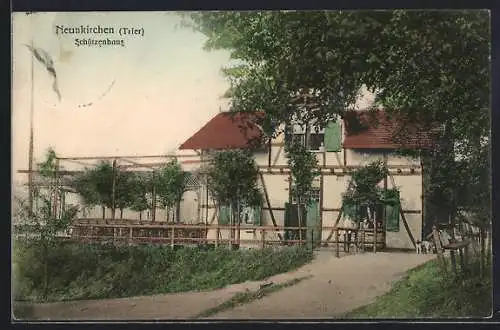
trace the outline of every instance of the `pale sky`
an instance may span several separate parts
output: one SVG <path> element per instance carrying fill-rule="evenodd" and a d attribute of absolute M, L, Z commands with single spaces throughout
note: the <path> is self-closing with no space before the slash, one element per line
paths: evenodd
<path fill-rule="evenodd" d="M 13 171 L 28 168 L 29 118 L 31 99 L 31 52 L 22 44 L 29 44 L 32 38 L 36 47 L 42 48 L 52 55 L 57 73 L 62 99 L 58 100 L 52 89 L 52 79 L 40 63 L 34 62 L 34 111 L 35 115 L 34 154 L 36 160 L 40 160 L 48 147 L 52 146 L 60 156 L 107 156 L 162 154 L 176 150 L 179 144 L 189 137 L 220 110 L 226 108 L 226 102 L 220 98 L 229 86 L 219 70 L 229 64 L 229 54 L 223 51 L 207 52 L 202 49 L 206 36 L 179 25 L 181 18 L 172 12 L 116 12 L 112 13 L 39 13 L 29 16 L 22 13 L 13 13 L 12 34 L 13 83 L 12 92 L 12 147 Z M 80 35 L 56 35 L 54 26 L 78 27 L 82 25 L 114 27 L 116 32 L 121 27 L 144 28 L 144 36 L 128 36 L 94 34 Z M 75 38 L 124 39 L 125 46 L 74 46 Z M 93 106 L 82 108 L 77 106 L 94 101 Z M 105 97 L 99 98 L 109 87 L 115 81 Z"/>

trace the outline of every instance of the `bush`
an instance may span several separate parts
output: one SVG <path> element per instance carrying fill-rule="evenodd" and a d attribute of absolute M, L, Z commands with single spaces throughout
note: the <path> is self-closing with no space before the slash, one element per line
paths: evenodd
<path fill-rule="evenodd" d="M 48 261 L 49 286 L 47 300 L 51 301 L 77 299 L 108 298 L 214 289 L 249 280 L 260 280 L 275 274 L 292 270 L 312 260 L 312 253 L 304 248 L 294 247 L 277 250 L 268 249 L 260 250 L 232 250 L 225 248 L 206 250 L 188 247 L 173 250 L 169 247 L 156 245 L 120 246 L 97 244 L 61 243 L 50 251 Z M 14 300 L 42 301 L 43 281 L 43 264 L 38 256 L 39 252 L 35 246 L 30 247 L 15 243 L 14 250 Z"/>

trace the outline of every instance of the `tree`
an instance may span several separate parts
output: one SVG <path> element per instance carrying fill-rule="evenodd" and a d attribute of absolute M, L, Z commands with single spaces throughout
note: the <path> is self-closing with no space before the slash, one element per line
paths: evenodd
<path fill-rule="evenodd" d="M 134 188 L 131 195 L 131 202 L 130 206 L 131 210 L 139 212 L 139 219 L 142 220 L 142 212 L 153 206 L 149 205 L 147 197 L 146 197 L 151 190 L 152 192 L 152 176 L 150 176 L 145 173 L 132 173 L 131 181 L 133 182 Z"/>
<path fill-rule="evenodd" d="M 59 216 L 54 212 L 53 205 L 50 195 L 42 191 L 37 197 L 41 205 L 41 207 L 32 212 L 23 199 L 17 199 L 17 208 L 18 212 L 16 216 L 21 224 L 16 226 L 16 234 L 23 239 L 16 241 L 26 247 L 38 250 L 44 266 L 44 298 L 47 298 L 50 275 L 48 267 L 48 260 L 51 249 L 57 248 L 58 236 L 68 230 L 71 223 L 76 217 L 78 210 L 78 206 L 70 205 L 64 209 Z"/>
<path fill-rule="evenodd" d="M 295 196 L 297 200 L 299 227 L 302 227 L 304 222 L 302 208 L 310 204 L 312 195 L 312 186 L 314 178 L 318 176 L 319 172 L 317 169 L 318 162 L 316 155 L 307 150 L 304 144 L 295 141 L 286 145 L 287 161 L 290 168 L 292 179 L 292 189 L 291 193 Z M 299 239 L 302 240 L 302 229 L 299 232 Z"/>
<path fill-rule="evenodd" d="M 95 168 L 86 169 L 83 173 L 77 175 L 72 181 L 72 186 L 82 198 L 85 204 L 89 206 L 100 205 L 102 208 L 102 218 L 105 219 L 105 207 L 112 208 L 113 180 L 114 171 L 111 163 L 107 161 L 100 161 Z"/>
<path fill-rule="evenodd" d="M 165 166 L 159 170 L 156 182 L 156 192 L 161 206 L 169 210 L 173 207 L 178 206 L 186 189 L 186 181 L 188 173 L 183 171 L 181 166 L 175 158 Z M 177 219 L 180 214 L 176 214 Z"/>
<path fill-rule="evenodd" d="M 262 194 L 257 184 L 258 180 L 259 170 L 251 152 L 252 151 L 246 150 L 229 150 L 216 152 L 213 156 L 207 171 L 208 183 L 208 188 L 219 207 L 224 206 L 230 206 L 232 212 L 231 221 L 240 224 L 240 211 L 243 206 L 256 206 L 261 205 L 262 198 Z"/>
<path fill-rule="evenodd" d="M 394 195 L 398 193 L 398 188 L 387 190 L 377 185 L 390 174 L 384 163 L 380 161 L 375 161 L 353 172 L 346 191 L 342 196 L 343 205 L 353 206 L 353 214 L 349 215 L 354 217 L 352 220 L 358 223 L 366 219 L 371 223 L 376 224 L 377 211 L 381 205 L 392 202 Z"/>
<path fill-rule="evenodd" d="M 122 218 L 124 209 L 131 206 L 138 197 L 138 192 L 143 187 L 135 181 L 136 177 L 130 172 L 119 171 L 108 161 L 102 161 L 93 168 L 87 169 L 73 178 L 71 185 L 82 198 L 85 205 L 90 206 L 100 205 L 102 208 L 102 218 L 105 219 L 105 208 L 116 208 L 120 209 L 120 218 Z"/>
<path fill-rule="evenodd" d="M 376 104 L 383 106 L 390 115 L 397 114 L 406 123 L 418 121 L 428 130 L 439 126 L 437 152 L 422 152 L 418 154 L 427 160 L 430 182 L 428 193 L 433 203 L 441 206 L 451 218 L 460 207 L 469 210 L 490 210 L 490 198 L 482 198 L 478 209 L 471 200 L 457 199 L 457 193 L 461 182 L 455 178 L 476 176 L 467 183 L 482 196 L 489 196 L 491 186 L 487 179 L 490 166 L 478 167 L 479 163 L 486 161 L 484 154 L 489 148 L 489 107 L 490 81 L 489 77 L 490 47 L 489 12 L 482 10 L 430 11 L 392 10 L 388 11 L 244 12 L 201 12 L 186 14 L 188 24 L 207 36 L 206 50 L 225 49 L 230 51 L 235 64 L 223 70 L 231 84 L 227 96 L 231 98 L 232 109 L 240 111 L 264 110 L 267 116 L 280 123 L 288 123 L 295 117 L 304 123 L 315 120 L 320 126 L 344 113 L 344 109 L 355 101 L 359 90 L 363 84 L 376 94 Z M 457 165 L 456 154 L 466 156 L 467 160 Z M 407 125 L 403 125 L 400 134 L 407 133 Z"/>

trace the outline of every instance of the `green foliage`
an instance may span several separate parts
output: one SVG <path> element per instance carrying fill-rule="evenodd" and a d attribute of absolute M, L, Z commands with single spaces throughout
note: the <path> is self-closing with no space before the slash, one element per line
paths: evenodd
<path fill-rule="evenodd" d="M 385 190 L 377 185 L 390 173 L 383 162 L 379 161 L 375 161 L 353 172 L 346 191 L 342 196 L 343 205 L 356 206 L 351 209 L 351 215 L 354 216 L 353 221 L 359 222 L 365 219 L 373 221 L 378 206 L 384 203 L 395 203 L 394 199 L 398 197 L 399 191 L 395 188 L 389 190 Z"/>
<path fill-rule="evenodd" d="M 46 152 L 44 161 L 38 164 L 38 168 L 40 172 L 40 175 L 44 177 L 53 177 L 55 173 L 57 156 L 55 151 L 53 148 L 49 148 Z"/>
<path fill-rule="evenodd" d="M 295 269 L 312 260 L 312 253 L 304 249 L 294 247 L 277 250 L 268 249 L 260 250 L 232 250 L 221 248 L 205 251 L 195 248 L 185 247 L 174 251 L 170 247 L 154 245 L 121 246 L 93 244 L 89 245 L 70 243 L 61 243 L 58 248 L 51 251 L 48 262 L 49 268 L 53 275 L 49 285 L 49 300 L 88 299 L 120 297 L 214 289 L 249 280 L 260 280 L 273 275 Z M 40 300 L 41 284 L 43 280 L 40 272 L 43 267 L 39 260 L 40 250 L 16 243 L 15 255 L 14 294 L 16 300 Z"/>
<path fill-rule="evenodd" d="M 186 180 L 188 173 L 183 171 L 180 164 L 174 159 L 161 169 L 160 168 L 156 182 L 156 192 L 162 207 L 173 207 L 180 201 L 186 188 Z"/>
<path fill-rule="evenodd" d="M 291 193 L 295 195 L 300 205 L 307 205 L 311 202 L 312 192 L 312 184 L 314 179 L 319 175 L 319 171 L 317 170 L 318 162 L 315 154 L 307 150 L 307 148 L 301 143 L 297 142 L 293 142 L 286 147 L 287 158 L 288 165 L 289 165 L 292 177 L 292 191 Z"/>
<path fill-rule="evenodd" d="M 197 12 L 184 15 L 193 28 L 207 36 L 206 50 L 225 49 L 230 51 L 235 63 L 233 67 L 223 69 L 230 83 L 230 89 L 227 94 L 231 99 L 232 109 L 240 111 L 253 111 L 261 109 L 277 123 L 290 123 L 293 117 L 305 124 L 312 119 L 324 124 L 338 115 L 343 116 L 345 108 L 354 103 L 363 84 L 376 93 L 376 104 L 384 106 L 390 114 L 398 114 L 404 123 L 394 140 L 410 132 L 407 123 L 421 122 L 423 131 L 437 127 L 445 129 L 435 131 L 439 150 L 430 154 L 429 177 L 426 195 L 431 203 L 452 215 L 460 208 L 472 214 L 480 221 L 491 223 L 490 190 L 489 134 L 490 80 L 490 14 L 484 10 L 423 11 L 389 10 L 384 11 L 291 11 Z M 465 158 L 461 161 L 454 160 L 457 155 Z"/>
<path fill-rule="evenodd" d="M 87 169 L 82 173 L 75 176 L 72 182 L 72 186 L 81 197 L 86 205 L 90 206 L 99 205 L 111 208 L 112 204 L 113 180 L 114 172 L 112 164 L 108 161 L 101 161 L 95 168 Z"/>
<path fill-rule="evenodd" d="M 37 251 L 36 258 L 38 263 L 45 267 L 39 269 L 39 275 L 43 280 L 40 281 L 40 292 L 45 298 L 48 293 L 49 282 L 53 273 L 48 271 L 48 264 L 50 256 L 58 241 L 58 235 L 67 231 L 71 223 L 77 215 L 78 207 L 69 204 L 58 217 L 55 213 L 51 199 L 48 195 L 42 193 L 37 196 L 40 201 L 41 206 L 35 210 L 30 210 L 25 201 L 21 199 L 16 200 L 19 204 L 17 206 L 18 214 L 15 215 L 20 220 L 16 225 L 14 234 L 19 237 L 16 243 L 23 247 Z"/>
<path fill-rule="evenodd" d="M 242 205 L 257 206 L 262 204 L 262 194 L 257 184 L 258 180 L 259 170 L 253 156 L 249 150 L 228 150 L 215 153 L 211 161 L 207 172 L 208 180 L 208 186 L 212 195 L 219 205 L 231 205 L 235 211 L 239 202 Z"/>
<path fill-rule="evenodd" d="M 131 192 L 130 199 L 130 208 L 131 210 L 140 212 L 146 210 L 150 207 L 146 195 L 152 191 L 152 177 L 144 173 L 131 173 L 131 180 L 135 188 Z"/>
<path fill-rule="evenodd" d="M 431 261 L 420 267 L 410 271 L 405 278 L 395 283 L 392 290 L 387 294 L 376 299 L 374 303 L 360 308 L 345 315 L 346 318 L 407 318 L 432 317 L 485 317 L 490 315 L 492 311 L 492 282 L 491 273 L 486 274 L 486 277 L 472 276 L 466 279 L 456 278 L 451 275 L 442 273 L 436 261 Z M 477 267 L 479 263 L 475 259 L 471 267 Z"/>

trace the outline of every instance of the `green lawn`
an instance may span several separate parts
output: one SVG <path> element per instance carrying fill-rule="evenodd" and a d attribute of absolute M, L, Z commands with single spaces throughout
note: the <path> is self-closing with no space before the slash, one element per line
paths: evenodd
<path fill-rule="evenodd" d="M 348 313 L 344 317 L 351 318 L 409 318 L 432 317 L 485 317 L 491 315 L 492 309 L 492 289 L 491 272 L 487 271 L 483 278 L 479 277 L 477 263 L 473 265 L 476 275 L 470 275 L 463 279 L 455 278 L 451 275 L 445 275 L 440 271 L 437 261 L 433 260 L 411 271 L 401 280 L 395 283 L 390 292 L 380 297 L 373 303 Z M 491 271 L 491 263 L 485 267 Z"/>

